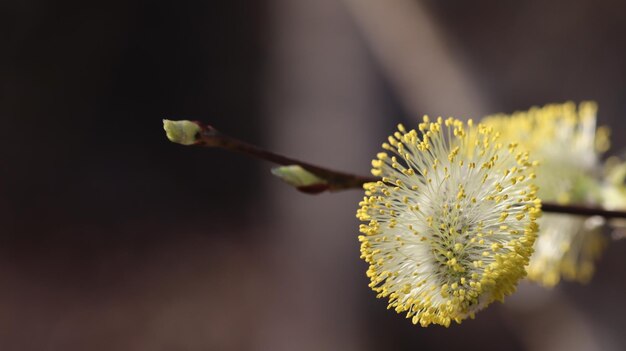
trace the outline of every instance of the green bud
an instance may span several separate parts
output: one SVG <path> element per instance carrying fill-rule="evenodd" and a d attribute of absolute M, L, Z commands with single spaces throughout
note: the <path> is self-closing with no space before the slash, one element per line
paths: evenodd
<path fill-rule="evenodd" d="M 197 136 L 201 129 L 197 123 L 187 120 L 175 121 L 164 119 L 163 122 L 163 126 L 166 133 L 168 139 L 172 142 L 184 145 L 191 145 L 197 142 Z"/>
<path fill-rule="evenodd" d="M 326 189 L 327 181 L 310 172 L 298 165 L 290 165 L 288 166 L 283 166 L 274 168 L 271 170 L 272 174 L 276 176 L 285 182 L 297 188 L 302 191 L 311 192 L 317 192 L 315 191 L 309 191 L 320 186 L 320 191 Z"/>

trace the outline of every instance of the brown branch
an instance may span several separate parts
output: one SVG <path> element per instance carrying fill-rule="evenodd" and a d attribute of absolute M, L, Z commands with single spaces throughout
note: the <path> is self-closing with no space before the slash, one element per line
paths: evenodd
<path fill-rule="evenodd" d="M 552 203 L 546 202 L 542 202 L 542 212 L 568 214 L 582 216 L 601 216 L 608 219 L 613 218 L 626 218 L 626 212 L 622 211 L 607 210 L 602 208 L 596 207 L 589 207 L 574 205 L 560 205 Z"/>
<path fill-rule="evenodd" d="M 193 122 L 200 127 L 191 145 L 210 147 L 215 147 L 244 154 L 258 159 L 262 159 L 276 164 L 285 166 L 292 165 L 298 165 L 308 171 L 325 180 L 326 184 L 315 185 L 313 188 L 299 188 L 300 190 L 311 193 L 318 193 L 327 190 L 334 191 L 361 188 L 364 183 L 378 181 L 380 178 L 361 176 L 337 171 L 310 164 L 305 162 L 268 151 L 259 147 L 224 134 L 209 125 L 205 125 L 199 122 Z M 626 212 L 622 211 L 614 211 L 596 207 L 588 207 L 573 205 L 560 205 L 543 201 L 542 206 L 542 212 L 567 214 L 581 216 L 601 216 L 607 218 L 626 218 Z"/>
<path fill-rule="evenodd" d="M 262 159 L 276 164 L 285 166 L 292 165 L 298 165 L 308 171 L 325 180 L 327 183 L 324 188 L 309 189 L 312 191 L 307 191 L 307 189 L 300 189 L 306 192 L 317 193 L 326 190 L 335 191 L 348 189 L 361 188 L 364 183 L 377 181 L 379 178 L 361 176 L 332 170 L 311 164 L 268 151 L 259 147 L 221 133 L 213 127 L 196 122 L 201 128 L 197 141 L 194 145 L 212 147 L 216 147 L 244 154 L 258 159 Z"/>

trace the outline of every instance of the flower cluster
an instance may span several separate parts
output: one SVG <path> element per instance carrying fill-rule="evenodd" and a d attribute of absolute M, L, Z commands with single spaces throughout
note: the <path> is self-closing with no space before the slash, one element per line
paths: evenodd
<path fill-rule="evenodd" d="M 511 115 L 500 114 L 485 117 L 481 122 L 492 127 L 505 140 L 515 140 L 526 148 L 540 164 L 537 170 L 538 177 L 535 182 L 539 188 L 538 195 L 544 201 L 555 201 L 562 204 L 586 202 L 593 203 L 598 201 L 597 189 L 592 188 L 597 185 L 596 177 L 599 164 L 599 153 L 608 150 L 607 128 L 596 128 L 596 119 L 597 105 L 592 102 L 583 102 L 577 107 L 572 101 L 562 104 L 551 104 L 540 108 L 534 107 L 527 111 L 516 112 Z"/>
<path fill-rule="evenodd" d="M 523 279 L 535 239 L 540 206 L 533 183 L 535 163 L 529 160 L 529 154 L 515 143 L 499 137 L 492 127 L 451 119 L 431 121 L 426 116 L 417 130 L 408 131 L 401 125 L 383 146 L 386 152 L 380 152 L 372 163 L 374 176 L 382 177 L 380 181 L 364 184 L 365 196 L 356 215 L 364 223 L 360 227 L 361 254 L 369 265 L 367 276 L 371 279 L 370 287 L 382 298 L 388 298 L 390 307 L 412 319 L 412 323 L 427 326 L 432 323 L 448 326 L 453 321 L 460 322 L 491 303 L 513 292 L 519 279 Z"/>
<path fill-rule="evenodd" d="M 482 121 L 501 134 L 502 138 L 517 140 L 532 153 L 533 157 L 540 162 L 537 172 L 536 184 L 539 188 L 538 195 L 543 201 L 551 201 L 563 204 L 599 204 L 601 195 L 598 178 L 599 160 L 599 152 L 608 149 L 607 129 L 601 128 L 596 129 L 596 104 L 592 102 L 582 102 L 578 108 L 571 102 L 563 104 L 554 104 L 508 115 L 496 115 L 487 117 Z M 529 279 L 550 287 L 556 285 L 561 278 L 583 282 L 589 281 L 593 273 L 595 261 L 600 255 L 605 244 L 597 219 L 583 218 L 557 214 L 546 214 L 538 221 L 540 229 L 533 256 L 527 269 Z"/>

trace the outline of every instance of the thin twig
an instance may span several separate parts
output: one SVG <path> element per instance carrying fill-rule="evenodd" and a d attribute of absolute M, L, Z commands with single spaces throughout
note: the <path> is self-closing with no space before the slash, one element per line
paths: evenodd
<path fill-rule="evenodd" d="M 333 191 L 362 188 L 363 183 L 378 181 L 380 178 L 361 176 L 337 171 L 310 164 L 305 162 L 268 151 L 259 147 L 224 134 L 220 132 L 212 126 L 196 122 L 201 129 L 196 138 L 194 145 L 209 147 L 215 147 L 248 155 L 255 158 L 265 160 L 276 164 L 285 166 L 292 165 L 297 165 L 325 180 L 327 184 L 326 188 L 321 190 L 329 190 Z M 543 201 L 542 206 L 542 212 L 557 213 L 584 216 L 601 216 L 607 218 L 626 218 L 626 212 L 622 211 L 616 211 L 595 207 L 588 207 L 572 205 L 560 205 Z"/>
<path fill-rule="evenodd" d="M 335 191 L 349 189 L 362 188 L 364 183 L 373 182 L 380 180 L 378 178 L 361 176 L 332 170 L 280 155 L 224 134 L 220 132 L 212 126 L 198 123 L 202 127 L 198 140 L 195 145 L 212 147 L 216 147 L 245 154 L 258 159 L 262 159 L 276 164 L 285 166 L 292 165 L 297 165 L 325 180 L 327 183 L 326 190 Z"/>
<path fill-rule="evenodd" d="M 621 211 L 607 210 L 602 208 L 594 207 L 589 207 L 573 205 L 560 205 L 552 203 L 546 202 L 542 202 L 542 211 L 546 212 L 568 214 L 582 216 L 601 216 L 608 219 L 613 218 L 626 218 L 626 212 Z"/>

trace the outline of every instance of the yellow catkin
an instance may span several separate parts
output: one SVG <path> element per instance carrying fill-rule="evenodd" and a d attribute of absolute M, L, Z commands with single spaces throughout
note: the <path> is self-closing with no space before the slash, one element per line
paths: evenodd
<path fill-rule="evenodd" d="M 504 141 L 492 128 L 483 124 L 467 123 L 452 118 L 431 120 L 426 116 L 414 131 L 402 127 L 383 145 L 384 153 L 379 153 L 371 173 L 381 177 L 381 181 L 365 184 L 365 195 L 356 216 L 365 223 L 360 226 L 361 257 L 370 265 L 367 271 L 371 287 L 379 297 L 388 299 L 390 309 L 403 313 L 415 324 L 426 326 L 433 324 L 449 326 L 452 321 L 459 323 L 494 301 L 503 299 L 514 291 L 517 283 L 526 273 L 525 269 L 532 251 L 537 229 L 536 219 L 540 214 L 540 206 L 533 181 L 533 162 L 529 160 L 529 153 Z"/>

